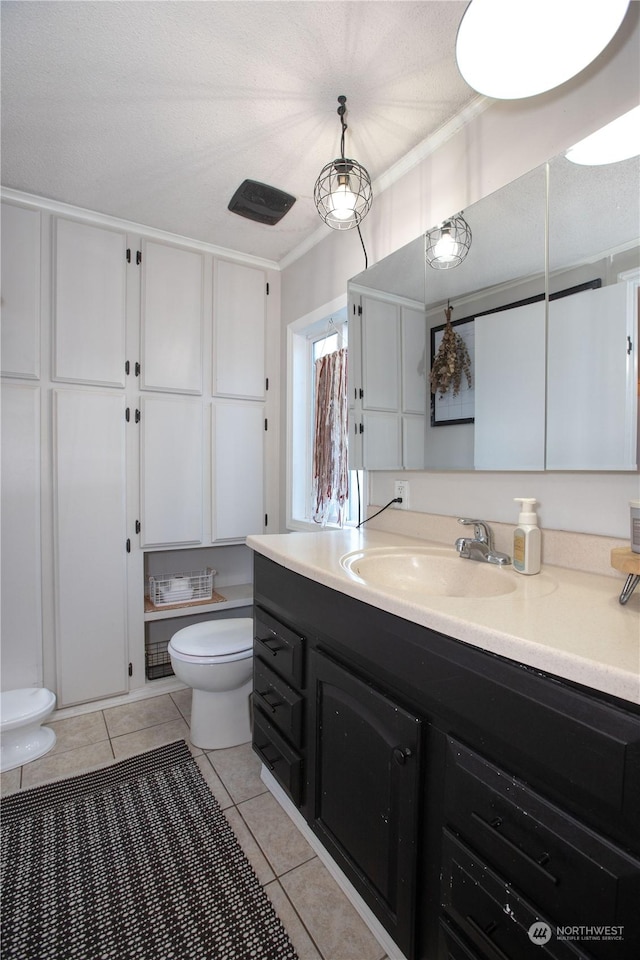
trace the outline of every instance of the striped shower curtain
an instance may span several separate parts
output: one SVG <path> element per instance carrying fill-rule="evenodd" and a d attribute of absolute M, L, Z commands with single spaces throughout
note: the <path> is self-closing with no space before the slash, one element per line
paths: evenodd
<path fill-rule="evenodd" d="M 322 357 L 315 362 L 315 425 L 313 459 L 313 515 L 315 521 L 324 525 L 329 521 L 344 524 L 344 511 L 348 498 L 347 421 L 347 349 L 343 348 Z"/>

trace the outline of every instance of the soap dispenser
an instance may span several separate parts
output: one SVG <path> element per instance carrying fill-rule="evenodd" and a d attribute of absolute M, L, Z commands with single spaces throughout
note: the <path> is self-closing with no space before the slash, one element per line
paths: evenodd
<path fill-rule="evenodd" d="M 513 567 L 517 572 L 528 575 L 540 573 L 541 564 L 541 536 L 534 507 L 536 500 L 531 498 L 514 498 L 515 502 L 521 503 L 521 511 L 519 515 L 517 528 L 514 532 L 513 547 Z"/>

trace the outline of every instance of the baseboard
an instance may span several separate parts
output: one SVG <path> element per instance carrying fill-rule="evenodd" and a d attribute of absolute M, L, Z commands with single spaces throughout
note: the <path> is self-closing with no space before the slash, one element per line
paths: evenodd
<path fill-rule="evenodd" d="M 100 700 L 91 701 L 59 709 L 55 711 L 50 720 L 55 721 L 83 715 L 112 707 L 124 705 L 174 692 L 183 689 L 187 689 L 186 685 L 176 678 L 172 676 L 164 679 L 149 681 L 143 686 L 132 690 L 126 694 Z"/>
<path fill-rule="evenodd" d="M 368 906 L 314 834 L 298 810 L 268 769 L 262 764 L 261 778 L 279 804 L 287 814 L 312 848 L 346 896 L 378 942 L 386 952 L 388 960 L 407 960 L 403 954 Z"/>

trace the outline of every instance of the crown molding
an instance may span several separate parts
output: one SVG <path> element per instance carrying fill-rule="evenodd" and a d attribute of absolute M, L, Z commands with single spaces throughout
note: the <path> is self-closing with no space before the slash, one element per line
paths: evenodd
<path fill-rule="evenodd" d="M 0 187 L 0 197 L 5 200 L 60 216 L 64 216 L 157 240 L 209 253 L 219 258 L 240 262 L 265 269 L 278 271 L 280 268 L 277 262 L 254 256 L 193 239 L 127 220 L 96 212 L 72 205 L 5 187 Z"/>

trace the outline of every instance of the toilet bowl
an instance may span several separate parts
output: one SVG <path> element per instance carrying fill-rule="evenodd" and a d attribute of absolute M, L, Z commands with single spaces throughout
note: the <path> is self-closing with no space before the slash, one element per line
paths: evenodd
<path fill-rule="evenodd" d="M 253 622 L 251 617 L 206 621 L 188 626 L 173 635 L 168 645 L 168 650 L 175 675 L 193 689 L 190 737 L 192 743 L 203 749 L 217 749 L 239 745 L 251 740 L 250 713 L 250 696 L 252 689 L 252 660 Z"/>
<path fill-rule="evenodd" d="M 56 697 L 52 692 L 44 688 L 25 688 L 0 692 L 0 772 L 8 771 L 43 756 L 52 749 L 56 741 L 56 735 L 52 729 L 41 726 L 42 722 L 52 714 L 56 704 Z"/>

